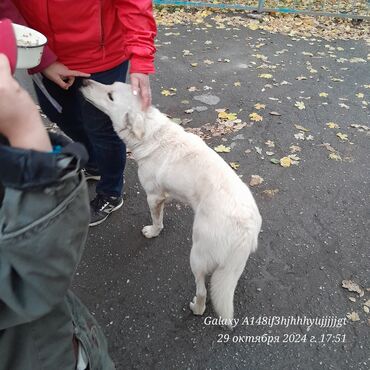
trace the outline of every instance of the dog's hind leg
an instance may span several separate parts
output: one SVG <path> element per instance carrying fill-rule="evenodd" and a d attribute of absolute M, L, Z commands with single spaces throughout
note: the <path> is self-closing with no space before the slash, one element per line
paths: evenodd
<path fill-rule="evenodd" d="M 150 210 L 153 224 L 151 225 L 145 226 L 142 230 L 143 235 L 148 238 L 152 238 L 158 236 L 163 228 L 163 212 L 165 197 L 161 195 L 155 194 L 147 194 L 147 200 Z"/>
<path fill-rule="evenodd" d="M 195 278 L 196 286 L 196 295 L 190 303 L 190 308 L 195 315 L 203 315 L 206 307 L 205 302 L 206 304 L 207 289 L 206 291 L 205 278 L 207 273 L 206 269 L 206 265 L 202 262 L 202 258 L 198 254 L 198 249 L 195 244 L 192 246 L 190 257 L 190 264 L 193 274 Z"/>

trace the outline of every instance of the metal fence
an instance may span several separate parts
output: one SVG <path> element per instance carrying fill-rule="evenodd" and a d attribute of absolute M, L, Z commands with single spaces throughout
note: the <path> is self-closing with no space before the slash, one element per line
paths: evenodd
<path fill-rule="evenodd" d="M 316 16 L 328 16 L 345 18 L 370 20 L 370 0 L 306 0 L 302 1 L 296 0 L 222 0 L 187 1 L 165 0 L 154 0 L 155 5 L 173 5 L 191 7 L 206 7 L 224 9 L 246 10 L 255 11 L 260 13 L 265 12 L 278 12 L 292 14 L 302 14 Z"/>

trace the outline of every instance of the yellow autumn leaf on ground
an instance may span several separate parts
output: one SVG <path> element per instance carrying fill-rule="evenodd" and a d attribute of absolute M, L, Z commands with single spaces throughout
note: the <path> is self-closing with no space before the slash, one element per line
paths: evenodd
<path fill-rule="evenodd" d="M 166 90 L 162 90 L 161 93 L 162 95 L 167 96 L 171 96 L 176 95 L 176 89 L 170 89 L 173 91 L 168 90 L 164 89 Z"/>
<path fill-rule="evenodd" d="M 255 23 L 250 23 L 248 27 L 249 27 L 249 29 L 253 30 L 257 30 L 259 29 L 259 25 L 258 24 L 254 22 Z"/>
<path fill-rule="evenodd" d="M 221 119 L 231 121 L 233 121 L 237 119 L 237 114 L 235 113 L 228 113 L 224 111 L 222 111 L 218 113 L 218 118 Z"/>
<path fill-rule="evenodd" d="M 271 79 L 274 77 L 270 74 L 264 73 L 263 74 L 259 74 L 258 77 L 267 79 Z"/>
<path fill-rule="evenodd" d="M 229 165 L 235 170 L 237 170 L 240 166 L 241 165 L 237 162 L 230 162 Z"/>
<path fill-rule="evenodd" d="M 234 84 L 235 87 L 240 87 L 241 85 L 242 84 L 238 81 L 234 82 Z"/>
<path fill-rule="evenodd" d="M 318 96 L 323 97 L 328 97 L 328 93 L 322 92 L 318 94 L 320 95 Z"/>
<path fill-rule="evenodd" d="M 265 55 L 259 54 L 252 54 L 252 56 L 258 59 L 262 59 L 260 60 L 266 61 L 268 59 Z"/>
<path fill-rule="evenodd" d="M 300 160 L 300 157 L 299 157 L 295 154 L 291 154 L 287 156 L 291 159 L 291 164 L 299 165 L 298 164 Z"/>
<path fill-rule="evenodd" d="M 302 150 L 300 146 L 295 145 L 291 145 L 289 148 L 291 152 L 292 153 L 301 152 L 301 150 Z"/>
<path fill-rule="evenodd" d="M 214 147 L 214 150 L 218 153 L 228 153 L 232 150 L 231 149 L 230 147 L 227 147 L 223 145 L 219 145 L 219 146 Z"/>
<path fill-rule="evenodd" d="M 306 132 L 309 132 L 310 130 L 300 125 L 297 124 L 293 125 L 297 128 L 296 129 Z"/>
<path fill-rule="evenodd" d="M 253 106 L 258 110 L 263 109 L 265 109 L 266 105 L 265 104 L 257 103 Z"/>
<path fill-rule="evenodd" d="M 284 157 L 280 159 L 280 165 L 285 168 L 290 167 L 292 163 L 291 159 L 288 157 Z"/>
<path fill-rule="evenodd" d="M 273 198 L 279 191 L 279 189 L 269 189 L 265 190 L 261 193 L 263 194 L 270 198 Z"/>
<path fill-rule="evenodd" d="M 304 102 L 300 101 L 297 101 L 294 106 L 298 108 L 300 110 L 306 109 L 305 108 L 305 106 Z"/>
<path fill-rule="evenodd" d="M 356 97 L 360 98 L 364 98 L 364 94 L 363 93 L 359 93 L 355 95 L 357 96 Z"/>
<path fill-rule="evenodd" d="M 340 155 L 334 152 L 333 152 L 329 154 L 329 159 L 339 161 L 343 160 L 342 159 Z"/>
<path fill-rule="evenodd" d="M 198 65 L 198 63 L 191 63 L 192 68 L 193 67 L 197 67 Z"/>
<path fill-rule="evenodd" d="M 354 311 L 350 313 L 347 313 L 346 317 L 350 320 L 355 322 L 360 320 L 359 316 L 357 312 Z"/>
<path fill-rule="evenodd" d="M 253 187 L 254 186 L 260 185 L 264 180 L 261 176 L 257 175 L 251 175 L 251 179 L 249 183 L 249 185 Z"/>
<path fill-rule="evenodd" d="M 340 140 L 344 141 L 348 141 L 348 135 L 346 134 L 341 133 L 337 133 L 336 136 L 339 137 Z"/>
<path fill-rule="evenodd" d="M 255 112 L 251 113 L 249 116 L 250 120 L 257 122 L 264 120 L 262 119 L 264 118 Z"/>
<path fill-rule="evenodd" d="M 333 122 L 329 122 L 325 124 L 331 129 L 339 129 L 339 125 Z"/>

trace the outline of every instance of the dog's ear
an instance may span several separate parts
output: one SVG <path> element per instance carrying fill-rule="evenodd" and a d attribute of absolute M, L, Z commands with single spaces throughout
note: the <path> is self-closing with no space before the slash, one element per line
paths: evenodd
<path fill-rule="evenodd" d="M 140 113 L 134 113 L 130 112 L 128 113 L 127 114 L 127 121 L 130 127 L 132 132 L 136 138 L 140 140 L 141 139 L 143 138 L 145 132 L 144 115 Z"/>

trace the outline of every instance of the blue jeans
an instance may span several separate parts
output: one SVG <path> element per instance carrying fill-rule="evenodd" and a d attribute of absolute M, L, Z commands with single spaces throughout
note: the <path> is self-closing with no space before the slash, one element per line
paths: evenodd
<path fill-rule="evenodd" d="M 64 90 L 51 81 L 43 77 L 43 82 L 50 95 L 59 103 L 62 108 L 62 112 L 60 114 L 35 84 L 35 87 L 40 106 L 42 110 L 48 117 L 51 121 L 56 123 L 63 132 L 73 140 L 84 144 L 89 154 L 89 161 L 86 167 L 89 170 L 96 171 L 102 176 L 96 187 L 96 193 L 111 196 L 121 196 L 123 189 L 123 176 L 126 160 L 126 148 L 124 144 L 114 131 L 111 121 L 108 116 L 86 101 L 79 90 L 82 82 L 82 78 L 77 78 L 73 85 L 68 90 Z M 92 74 L 90 78 L 101 83 L 107 84 L 111 84 L 117 81 L 125 82 L 128 65 L 127 61 L 110 70 Z"/>

